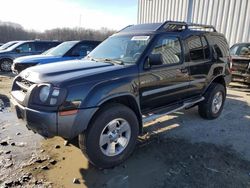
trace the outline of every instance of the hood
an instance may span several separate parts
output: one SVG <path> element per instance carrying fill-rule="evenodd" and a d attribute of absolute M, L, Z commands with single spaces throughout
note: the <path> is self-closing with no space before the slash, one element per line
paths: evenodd
<path fill-rule="evenodd" d="M 6 50 L 0 50 L 0 54 L 3 54 L 8 53 L 12 50 L 4 49 Z"/>
<path fill-rule="evenodd" d="M 18 63 L 41 63 L 39 62 L 45 60 L 49 62 L 50 61 L 51 61 L 61 58 L 60 56 L 44 55 L 32 55 L 30 56 L 26 56 L 20 57 L 14 60 L 16 61 L 13 62 Z"/>
<path fill-rule="evenodd" d="M 64 82 L 69 81 L 80 79 L 84 79 L 84 81 L 89 81 L 87 77 L 103 73 L 117 69 L 121 69 L 122 65 L 114 65 L 110 63 L 98 62 L 86 60 L 73 60 L 71 61 L 65 61 L 57 63 L 47 64 L 35 66 L 29 68 L 21 72 L 20 75 L 22 77 L 29 81 L 36 83 L 51 83 L 55 85 L 60 85 Z"/>

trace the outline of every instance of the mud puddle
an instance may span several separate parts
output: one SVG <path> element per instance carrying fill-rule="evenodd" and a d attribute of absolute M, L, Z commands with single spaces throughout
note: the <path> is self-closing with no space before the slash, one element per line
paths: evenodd
<path fill-rule="evenodd" d="M 231 150 L 225 147 L 218 147 L 212 144 L 201 143 L 197 144 L 190 143 L 185 140 L 175 138 L 167 139 L 160 136 L 154 136 L 151 138 L 141 139 L 133 155 L 123 164 L 112 169 L 99 170 L 91 165 L 83 155 L 77 145 L 76 141 L 64 147 L 64 140 L 59 138 L 54 138 L 43 143 L 43 147 L 58 162 L 54 165 L 50 165 L 49 170 L 43 172 L 44 178 L 53 183 L 53 187 L 106 187 L 110 188 L 114 187 L 118 188 L 135 187 L 250 187 L 250 162 L 244 160 L 240 158 Z M 56 145 L 61 146 L 55 149 Z"/>

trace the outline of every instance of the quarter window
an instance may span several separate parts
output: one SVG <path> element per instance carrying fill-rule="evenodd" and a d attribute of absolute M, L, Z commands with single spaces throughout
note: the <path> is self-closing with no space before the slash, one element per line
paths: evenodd
<path fill-rule="evenodd" d="M 152 54 L 161 54 L 162 56 L 163 64 L 168 65 L 179 63 L 180 63 L 182 51 L 181 50 L 181 45 L 179 39 L 175 37 L 166 37 L 164 36 L 159 39 L 152 52 Z"/>

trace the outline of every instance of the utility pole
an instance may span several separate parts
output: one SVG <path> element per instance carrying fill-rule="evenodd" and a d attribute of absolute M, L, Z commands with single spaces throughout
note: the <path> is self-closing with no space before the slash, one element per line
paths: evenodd
<path fill-rule="evenodd" d="M 189 23 L 192 22 L 193 7 L 193 0 L 189 0 L 188 3 L 187 19 L 188 24 Z"/>

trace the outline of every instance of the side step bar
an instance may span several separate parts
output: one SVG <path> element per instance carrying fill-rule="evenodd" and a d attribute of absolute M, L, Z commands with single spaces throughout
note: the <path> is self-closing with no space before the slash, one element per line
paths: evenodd
<path fill-rule="evenodd" d="M 170 108 L 166 108 L 165 112 L 164 109 L 160 110 L 161 111 L 157 113 L 157 110 L 156 112 L 146 116 L 144 114 L 143 117 L 143 124 L 145 124 L 153 121 L 157 119 L 172 113 L 185 108 L 188 108 L 194 105 L 199 102 L 203 101 L 206 98 L 202 97 L 195 100 L 189 101 L 184 102 L 182 105 L 177 106 L 174 108 L 168 109 Z"/>

